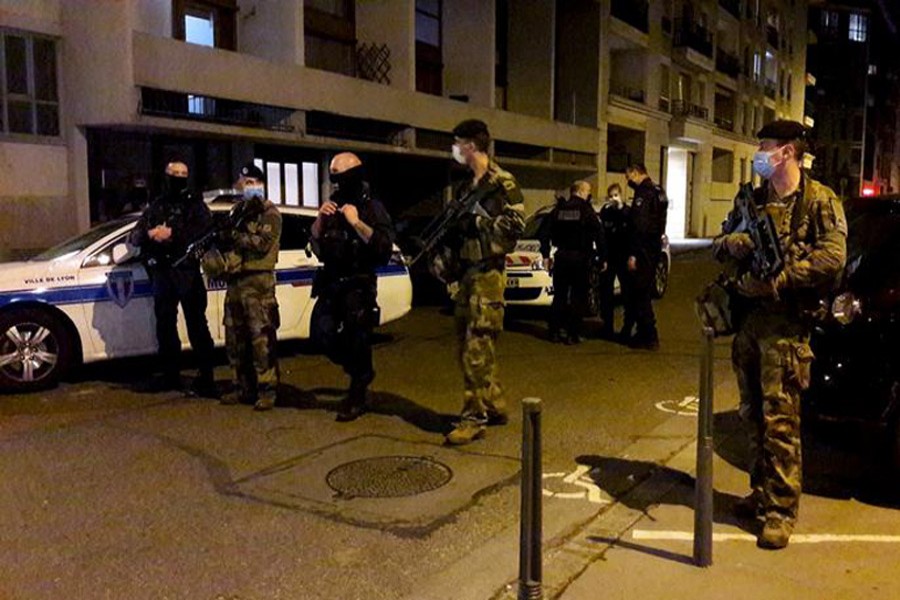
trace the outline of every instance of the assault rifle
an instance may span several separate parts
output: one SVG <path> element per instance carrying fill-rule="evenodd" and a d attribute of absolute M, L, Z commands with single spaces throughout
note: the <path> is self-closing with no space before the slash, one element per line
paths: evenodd
<path fill-rule="evenodd" d="M 226 218 L 215 224 L 202 235 L 188 244 L 187 248 L 184 254 L 172 263 L 172 267 L 177 267 L 189 258 L 200 259 L 209 249 L 218 244 L 224 244 L 225 232 L 238 229 L 246 222 L 257 217 L 266 209 L 262 199 L 255 197 L 248 200 L 239 201 L 232 206 Z"/>
<path fill-rule="evenodd" d="M 452 229 L 462 217 L 468 214 L 472 214 L 485 217 L 490 216 L 479 203 L 493 190 L 490 186 L 485 186 L 474 189 L 461 199 L 450 202 L 424 229 L 420 237 L 422 248 L 409 264 L 411 266 L 432 250 Z"/>
<path fill-rule="evenodd" d="M 736 233 L 743 232 L 749 235 L 754 245 L 749 265 L 751 273 L 756 277 L 763 280 L 773 278 L 779 274 L 784 265 L 784 258 L 774 221 L 770 214 L 758 211 L 753 198 L 753 189 L 750 183 L 740 184 L 739 191 L 734 202 L 734 209 L 723 227 L 724 233 Z"/>

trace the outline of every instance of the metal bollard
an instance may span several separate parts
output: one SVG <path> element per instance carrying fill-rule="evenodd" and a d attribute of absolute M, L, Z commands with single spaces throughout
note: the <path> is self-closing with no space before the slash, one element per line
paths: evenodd
<path fill-rule="evenodd" d="M 713 495 L 713 414 L 714 332 L 712 328 L 704 327 L 701 357 L 696 466 L 694 537 L 694 561 L 697 566 L 707 567 L 712 564 Z"/>
<path fill-rule="evenodd" d="M 522 400 L 523 408 L 522 473 L 521 494 L 520 553 L 520 566 L 518 600 L 543 600 L 542 579 L 542 482 L 541 441 L 541 400 L 537 398 L 526 398 Z"/>

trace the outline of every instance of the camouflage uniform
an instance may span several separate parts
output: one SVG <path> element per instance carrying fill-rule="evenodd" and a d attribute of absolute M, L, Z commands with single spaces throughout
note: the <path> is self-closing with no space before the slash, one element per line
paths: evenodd
<path fill-rule="evenodd" d="M 491 160 L 487 171 L 477 183 L 477 188 L 490 187 L 489 191 L 481 201 L 481 205 L 491 217 L 475 217 L 463 233 L 456 252 L 461 273 L 458 292 L 455 299 L 455 319 L 460 348 L 459 356 L 464 378 L 464 403 L 462 418 L 484 426 L 490 417 L 506 419 L 505 407 L 499 382 L 495 344 L 503 326 L 505 278 L 505 255 L 512 250 L 524 230 L 524 204 L 522 194 L 514 177 Z M 462 189 L 460 198 L 473 190 L 471 182 Z"/>
<path fill-rule="evenodd" d="M 770 298 L 747 300 L 745 313 L 738 318 L 737 329 L 732 348 L 732 358 L 740 392 L 740 415 L 751 425 L 750 446 L 750 478 L 754 495 L 760 502 L 759 509 L 767 515 L 794 521 L 798 512 L 802 475 L 800 421 L 800 394 L 810 383 L 810 368 L 813 357 L 809 344 L 810 323 L 824 299 L 840 277 L 846 258 L 847 227 L 842 205 L 832 190 L 804 175 L 798 192 L 781 201 L 769 186 L 756 190 L 754 197 L 756 203 L 773 216 L 785 258 L 778 295 Z M 719 236 L 714 245 L 717 256 L 724 259 L 724 236 Z"/>
<path fill-rule="evenodd" d="M 224 319 L 227 356 L 232 367 L 235 386 L 241 400 L 256 401 L 256 409 L 271 408 L 274 404 L 279 375 L 276 352 L 276 333 L 280 322 L 275 292 L 276 279 L 274 271 L 278 256 L 282 223 L 281 215 L 273 203 L 266 201 L 264 211 L 232 233 L 232 247 L 224 256 L 227 267 L 227 287 Z"/>

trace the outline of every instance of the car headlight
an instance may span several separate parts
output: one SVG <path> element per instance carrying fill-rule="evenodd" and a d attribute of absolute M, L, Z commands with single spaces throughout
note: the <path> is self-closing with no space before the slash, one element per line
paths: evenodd
<path fill-rule="evenodd" d="M 861 314 L 862 310 L 861 301 L 854 296 L 851 292 L 846 292 L 837 296 L 833 302 L 831 310 L 833 316 L 841 325 L 846 325 L 852 322 L 855 318 Z"/>

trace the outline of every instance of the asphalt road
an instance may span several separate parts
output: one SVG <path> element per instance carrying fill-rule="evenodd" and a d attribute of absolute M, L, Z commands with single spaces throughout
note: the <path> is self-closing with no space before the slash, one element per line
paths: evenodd
<path fill-rule="evenodd" d="M 544 542 L 564 538 L 639 482 L 650 464 L 664 461 L 691 443 L 694 424 L 691 399 L 697 392 L 699 333 L 690 301 L 717 269 L 700 251 L 677 256 L 667 297 L 656 304 L 662 342 L 659 352 L 634 351 L 596 338 L 577 346 L 550 345 L 540 312 L 511 313 L 500 344 L 501 375 L 513 413 L 509 426 L 491 429 L 486 439 L 461 449 L 445 448 L 442 435 L 461 406 L 461 377 L 456 364 L 452 320 L 436 307 L 422 307 L 382 330 L 375 355 L 374 412 L 348 425 L 334 422 L 334 411 L 345 381 L 341 371 L 300 343 L 282 346 L 282 381 L 277 409 L 257 414 L 247 406 L 227 407 L 174 393 L 154 394 L 140 391 L 148 360 L 120 361 L 85 367 L 75 380 L 49 392 L 25 396 L 0 396 L 0 598 L 33 599 L 311 599 L 488 598 L 516 573 L 521 421 L 519 399 L 531 396 L 543 399 Z M 735 397 L 726 344 L 716 347 L 717 423 L 728 429 Z M 604 486 L 584 477 L 578 463 L 606 469 Z M 366 493 L 397 494 L 426 489 L 415 495 L 369 498 Z M 379 470 L 384 464 L 401 466 L 398 478 Z M 216 377 L 228 379 L 224 364 Z"/>

